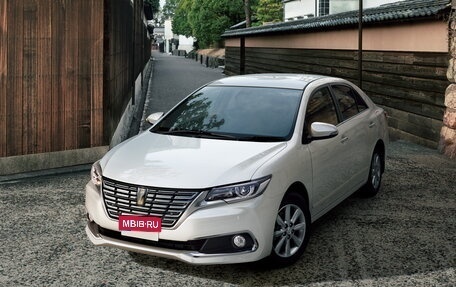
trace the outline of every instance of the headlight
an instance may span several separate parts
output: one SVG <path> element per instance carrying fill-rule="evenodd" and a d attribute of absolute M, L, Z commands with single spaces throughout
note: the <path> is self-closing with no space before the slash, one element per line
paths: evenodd
<path fill-rule="evenodd" d="M 262 194 L 266 188 L 270 181 L 271 176 L 267 176 L 256 180 L 253 180 L 249 182 L 232 185 L 213 188 L 206 197 L 205 201 L 210 201 L 223 200 L 228 203 L 244 200 L 256 197 Z"/>
<path fill-rule="evenodd" d="M 92 165 L 91 172 L 91 180 L 94 185 L 98 187 L 100 187 L 102 183 L 102 172 L 99 160 Z"/>

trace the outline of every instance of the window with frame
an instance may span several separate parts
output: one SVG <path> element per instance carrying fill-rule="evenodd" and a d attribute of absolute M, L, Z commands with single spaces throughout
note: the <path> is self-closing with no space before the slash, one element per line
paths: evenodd
<path fill-rule="evenodd" d="M 344 120 L 346 120 L 350 118 L 367 109 L 368 107 L 365 102 L 358 93 L 348 86 L 342 85 L 335 85 L 331 87 L 334 95 L 338 104 L 339 108 Z"/>
<path fill-rule="evenodd" d="M 320 0 L 319 3 L 319 15 L 317 16 L 324 16 L 329 14 L 329 0 Z"/>
<path fill-rule="evenodd" d="M 308 135 L 310 135 L 310 127 L 313 122 L 321 122 L 336 125 L 339 123 L 335 106 L 330 91 L 328 87 L 325 87 L 318 90 L 311 95 L 307 104 L 305 119 L 305 129 Z"/>

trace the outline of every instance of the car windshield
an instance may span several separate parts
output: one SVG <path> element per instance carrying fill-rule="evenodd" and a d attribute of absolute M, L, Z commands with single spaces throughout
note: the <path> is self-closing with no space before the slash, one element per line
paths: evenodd
<path fill-rule="evenodd" d="M 292 135 L 302 94 L 301 90 L 277 88 L 243 87 L 217 86 L 207 86 L 194 93 L 174 109 L 162 120 L 152 127 L 151 131 L 157 133 L 209 138 L 254 141 L 282 141 L 289 140 Z"/>

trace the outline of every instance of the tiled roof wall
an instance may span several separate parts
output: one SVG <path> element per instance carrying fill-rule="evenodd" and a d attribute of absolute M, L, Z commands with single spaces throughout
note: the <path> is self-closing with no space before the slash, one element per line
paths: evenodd
<path fill-rule="evenodd" d="M 437 16 L 446 9 L 450 7 L 450 0 L 406 0 L 390 4 L 383 5 L 379 7 L 367 9 L 363 10 L 363 23 L 369 23 L 393 21 L 398 21 L 416 18 L 421 18 Z M 316 30 L 326 28 L 358 24 L 358 10 L 319 17 L 293 21 L 284 22 L 276 24 L 233 30 L 228 30 L 221 36 L 226 37 L 231 37 L 282 32 L 288 32 L 300 30 Z"/>

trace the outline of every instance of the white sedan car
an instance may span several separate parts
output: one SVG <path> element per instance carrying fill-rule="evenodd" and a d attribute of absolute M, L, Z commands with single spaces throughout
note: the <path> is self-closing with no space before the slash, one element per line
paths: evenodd
<path fill-rule="evenodd" d="M 86 186 L 87 236 L 96 245 L 112 246 L 135 252 L 175 259 L 194 264 L 219 264 L 249 262 L 263 259 L 279 267 L 296 262 L 303 253 L 309 239 L 311 224 L 357 190 L 368 196 L 374 196 L 379 190 L 384 169 L 388 138 L 386 115 L 383 109 L 376 106 L 358 87 L 343 79 L 316 75 L 280 74 L 258 74 L 225 78 L 208 84 L 191 94 L 166 114 L 153 114 L 147 120 L 154 125 L 150 129 L 110 150 L 102 159 L 93 165 L 91 180 Z"/>

